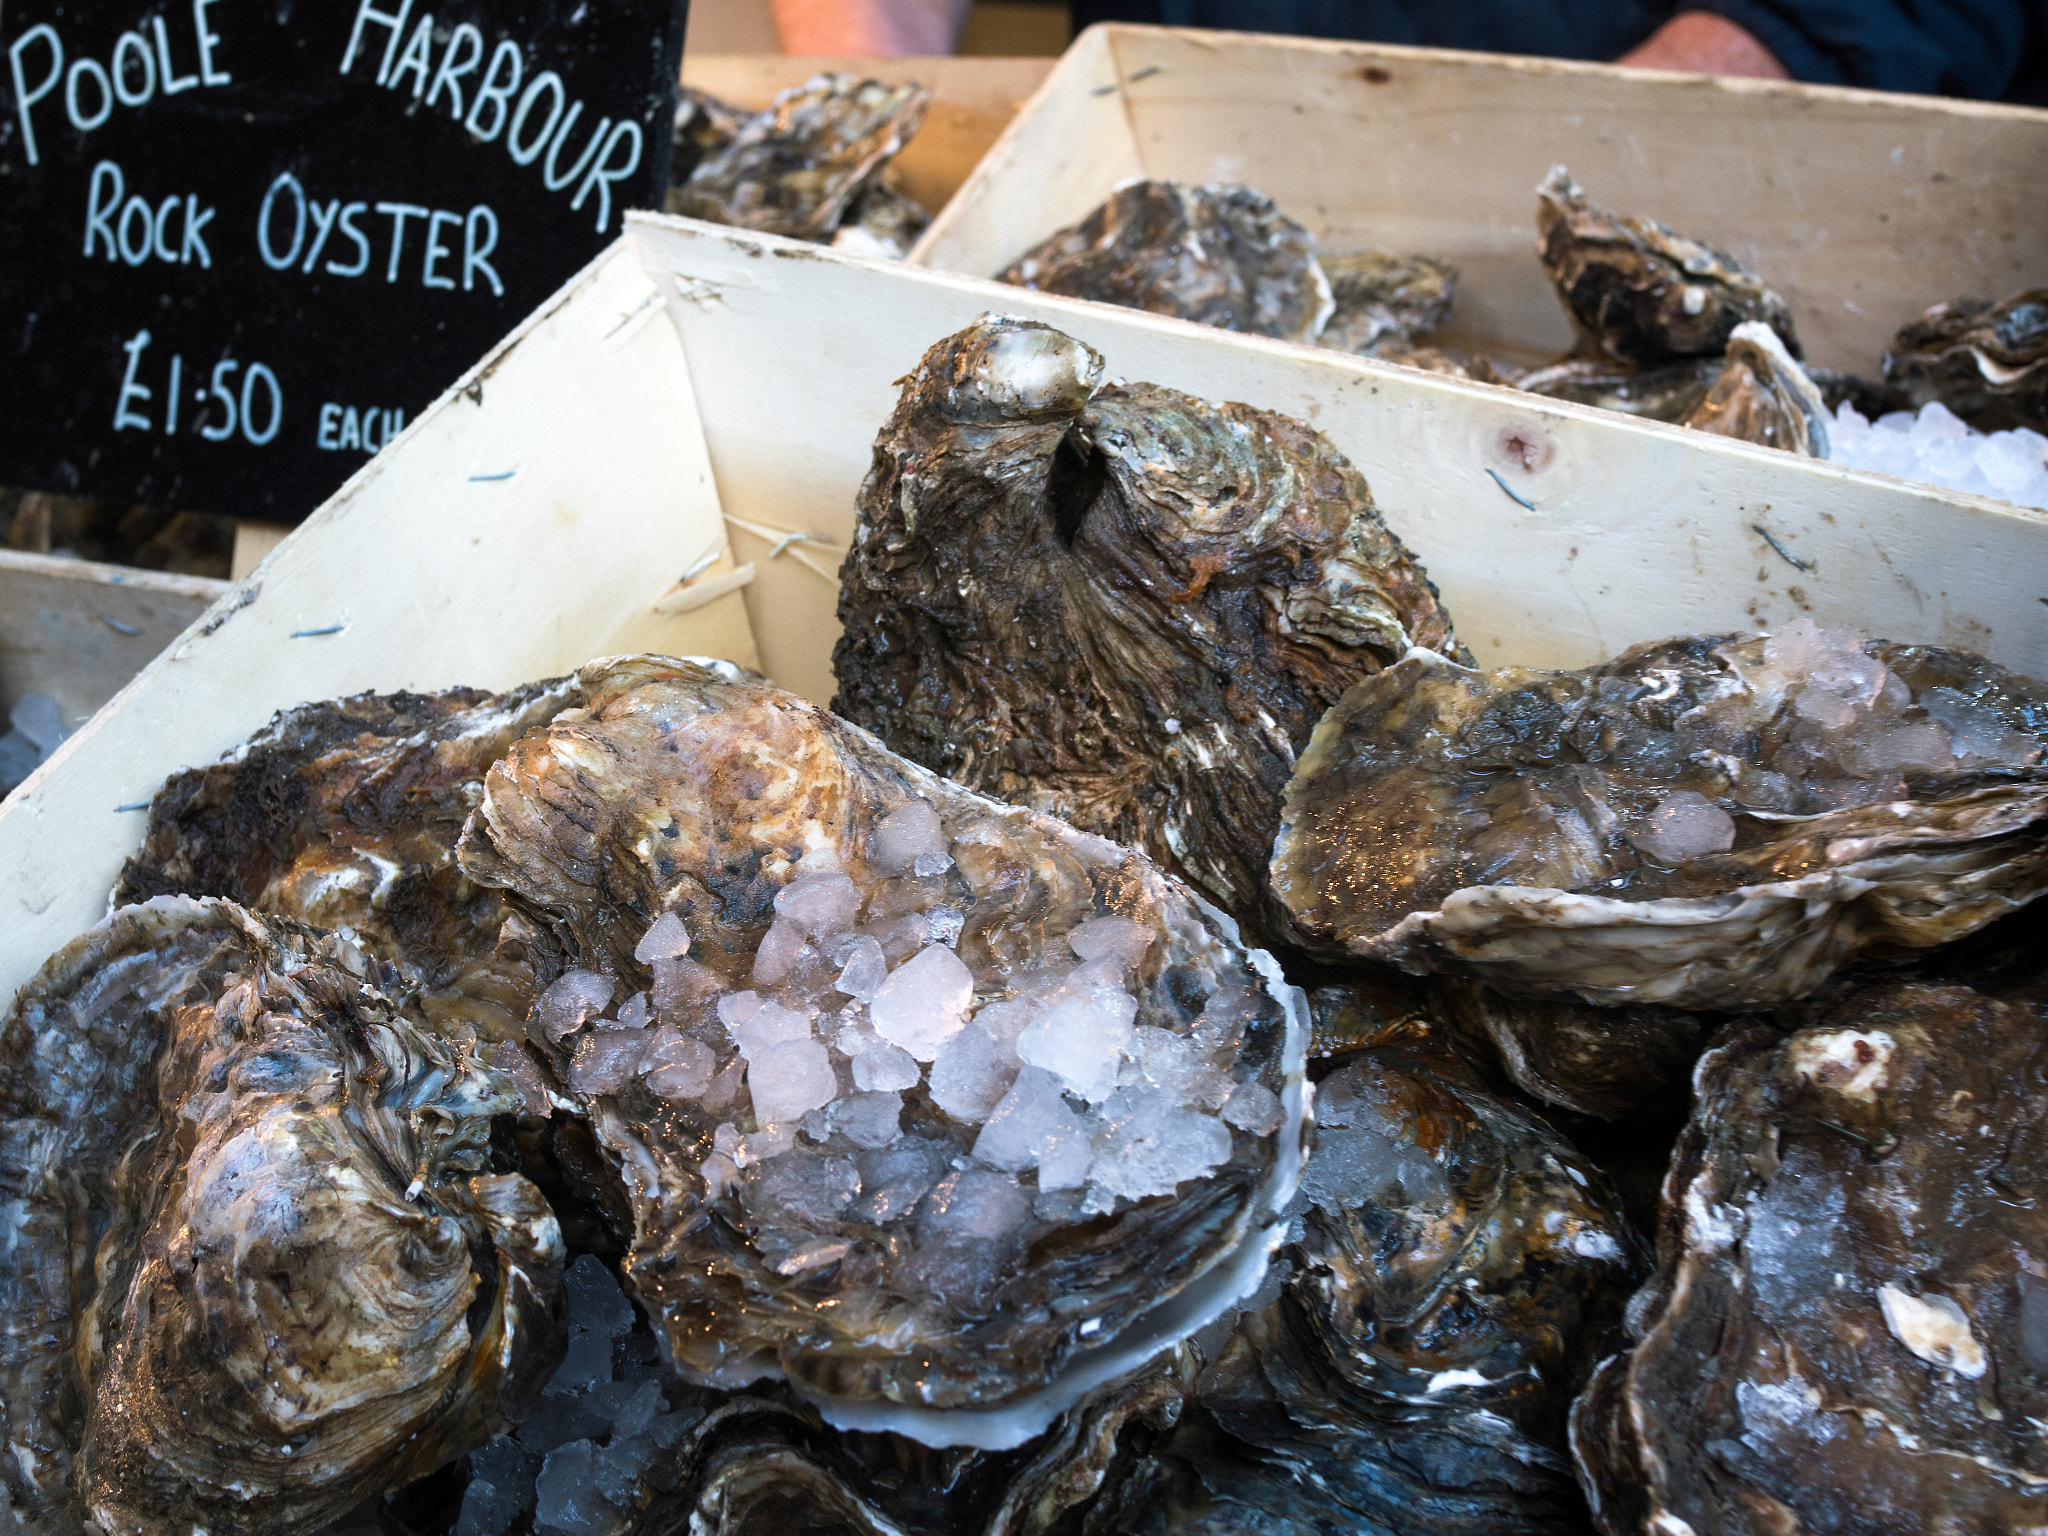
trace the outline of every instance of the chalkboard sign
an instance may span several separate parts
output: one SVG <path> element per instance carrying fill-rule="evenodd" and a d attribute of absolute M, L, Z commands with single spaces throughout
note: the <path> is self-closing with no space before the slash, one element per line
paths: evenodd
<path fill-rule="evenodd" d="M 687 0 L 168 0 L 160 5 L 9 0 L 0 9 L 0 287 L 13 337 L 0 420 L 0 483 L 289 522 L 301 518 L 619 232 L 626 207 L 660 206 L 667 179 Z"/>

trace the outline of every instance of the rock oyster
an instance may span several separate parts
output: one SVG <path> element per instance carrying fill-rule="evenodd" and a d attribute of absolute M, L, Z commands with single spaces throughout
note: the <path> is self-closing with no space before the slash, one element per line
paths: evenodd
<path fill-rule="evenodd" d="M 2048 432 L 2048 289 L 2036 288 L 1993 305 L 1981 300 L 1961 300 L 1933 307 L 1899 332 L 1883 360 L 1886 380 L 1915 409 L 1937 399 L 1980 430 L 1991 431 L 2021 427 Z"/>
<path fill-rule="evenodd" d="M 1286 417 L 1236 404 L 1212 405 L 1154 384 L 1099 384 L 1103 360 L 1084 344 L 1036 322 L 987 317 L 928 351 L 878 440 L 842 582 L 834 708 L 915 761 L 1005 800 L 1032 805 L 1145 852 L 1196 881 L 1242 920 L 1258 913 L 1281 790 L 1318 717 L 1346 688 L 1416 646 L 1455 647 L 1428 579 L 1382 522 L 1362 476 L 1316 432 Z"/>
<path fill-rule="evenodd" d="M 733 125 L 734 111 L 710 102 L 679 122 L 679 138 L 703 152 L 680 184 L 669 187 L 667 211 L 722 224 L 815 241 L 828 241 L 880 179 L 889 161 L 919 130 L 931 93 L 915 83 L 895 87 L 845 74 L 825 74 L 777 96 L 771 109 Z M 717 142 L 729 128 L 730 141 Z"/>
<path fill-rule="evenodd" d="M 534 991 L 531 967 L 497 944 L 508 911 L 498 894 L 470 885 L 454 864 L 455 841 L 480 796 L 484 771 L 522 735 L 578 701 L 573 682 L 557 680 L 494 695 L 465 687 L 432 694 L 367 694 L 283 710 L 263 730 L 214 765 L 174 773 L 153 799 L 144 847 L 126 866 L 113 900 L 121 906 L 165 894 L 224 897 L 259 913 L 353 933 L 374 955 L 397 966 L 428 1017 L 445 1030 L 460 1024 L 493 1041 L 517 1040 Z"/>
<path fill-rule="evenodd" d="M 728 1387 L 780 1373 L 848 1427 L 897 1429 L 936 1444 L 1015 1445 L 1088 1390 L 1203 1323 L 1256 1281 L 1299 1168 L 1306 1019 L 1300 996 L 1221 917 L 1142 858 L 1052 820 L 997 805 L 892 756 L 869 736 L 780 691 L 660 657 L 595 662 L 580 675 L 587 711 L 524 738 L 490 774 L 459 855 L 470 877 L 505 890 L 564 967 L 533 1018 L 628 1183 L 636 1227 L 626 1275 L 687 1379 Z"/>
<path fill-rule="evenodd" d="M 356 1503 L 478 1445 L 524 1412 L 559 1355 L 560 1234 L 539 1193 L 517 1175 L 489 1171 L 491 1121 L 518 1103 L 517 1091 L 461 1048 L 435 1040 L 376 990 L 388 978 L 348 942 L 261 921 L 229 903 L 170 897 L 123 909 L 49 961 L 0 1028 L 0 1089 L 11 1238 L 0 1265 L 9 1320 L 0 1377 L 9 1454 L 0 1470 L 16 1513 L 68 1530 L 86 1513 L 107 1533 L 311 1531 Z"/>
<path fill-rule="evenodd" d="M 1696 1108 L 1667 1175 L 1656 1276 L 1630 1307 L 1634 1347 L 1606 1362 L 1575 1412 L 1573 1444 L 1601 1529 L 1613 1536 L 1685 1531 L 1721 1536 L 1787 1532 L 2024 1531 L 2048 1524 L 2048 1286 L 2042 1174 L 2048 1167 L 2048 1114 L 2039 1087 L 2048 1068 L 2048 1021 L 2037 994 L 1999 1000 L 1964 988 L 1885 983 L 1848 992 L 1787 1038 L 1755 1030 L 1709 1053 L 1700 1067 Z"/>
<path fill-rule="evenodd" d="M 1449 320 L 1459 271 L 1449 263 L 1376 251 L 1322 255 L 1318 258 L 1331 287 L 1334 310 L 1316 338 L 1320 346 L 1366 355 L 1397 355 Z"/>
<path fill-rule="evenodd" d="M 1317 259 L 1314 237 L 1254 189 L 1234 184 L 1196 185 L 1166 180 L 1134 180 L 1117 187 L 1109 199 L 1080 222 L 1047 238 L 998 274 L 997 280 L 1036 290 L 1140 309 L 1228 329 L 1301 342 L 1313 342 L 1334 310 L 1331 286 Z"/>
<path fill-rule="evenodd" d="M 1683 426 L 1822 459 L 1828 458 L 1828 411 L 1820 390 L 1787 351 L 1775 332 L 1760 322 L 1746 321 L 1731 333 L 1723 367 L 1699 402 L 1680 419 Z"/>
<path fill-rule="evenodd" d="M 1756 275 L 1727 254 L 1682 236 L 1655 219 L 1613 215 L 1591 204 L 1563 166 L 1556 166 L 1538 189 L 1538 249 L 1546 268 L 1582 336 L 1584 350 L 1640 367 L 1722 352 L 1738 324 L 1758 320 L 1775 331 L 1795 358 L 1801 353 L 1788 305 Z"/>
<path fill-rule="evenodd" d="M 1328 950 L 1469 975 L 1510 991 L 1574 993 L 1587 1001 L 1715 1009 L 1765 1006 L 1808 993 L 1851 956 L 1907 952 L 1961 936 L 2048 888 L 2048 688 L 1963 653 L 1874 642 L 1799 619 L 1766 636 L 1705 636 L 1651 643 L 1584 672 L 1476 671 L 1421 653 L 1356 686 L 1321 723 L 1292 783 L 1271 869 L 1276 889 L 1305 938 Z"/>

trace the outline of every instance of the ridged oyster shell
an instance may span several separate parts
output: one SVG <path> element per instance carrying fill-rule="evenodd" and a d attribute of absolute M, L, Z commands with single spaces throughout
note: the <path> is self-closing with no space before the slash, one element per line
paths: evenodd
<path fill-rule="evenodd" d="M 1738 324 L 1758 320 L 1775 331 L 1795 358 L 1801 352 L 1786 302 L 1732 256 L 1680 235 L 1658 220 L 1637 216 L 1614 216 L 1591 203 L 1563 166 L 1556 166 L 1538 189 L 1538 251 L 1589 351 L 1639 366 L 1722 352 Z"/>
<path fill-rule="evenodd" d="M 1756 1029 L 1711 1052 L 1700 1065 L 1696 1108 L 1667 1175 L 1656 1275 L 1630 1307 L 1634 1347 L 1606 1362 L 1575 1412 L 1573 1446 L 1601 1528 L 1611 1536 L 1686 1530 L 1701 1536 L 1766 1536 L 1781 1532 L 2026 1531 L 2048 1522 L 2048 1284 L 2043 1171 L 2048 1168 L 2048 1018 L 2037 994 L 2000 1000 L 1963 988 L 1884 983 L 1847 992 L 1788 1038 Z"/>
<path fill-rule="evenodd" d="M 1199 1326 L 1257 1280 L 1299 1170 L 1306 1018 L 1300 995 L 1220 916 L 1136 854 L 941 781 L 795 696 L 661 657 L 595 662 L 580 674 L 588 711 L 527 737 L 493 770 L 460 848 L 464 872 L 505 892 L 571 967 L 537 1004 L 536 1023 L 627 1182 L 636 1226 L 626 1274 L 686 1379 L 725 1388 L 780 1374 L 847 1427 L 894 1429 L 934 1444 L 1016 1445 L 1085 1393 Z M 596 1017 L 620 982 L 630 996 L 611 1019 Z"/>
<path fill-rule="evenodd" d="M 1759 322 L 1746 321 L 1731 333 L 1723 366 L 1701 401 L 1681 418 L 1682 426 L 1821 459 L 1828 458 L 1828 411 L 1819 389 L 1786 350 L 1774 331 Z"/>
<path fill-rule="evenodd" d="M 264 729 L 213 765 L 173 773 L 153 798 L 143 848 L 126 862 L 113 902 L 124 906 L 167 894 L 222 897 L 261 914 L 351 933 L 372 954 L 396 967 L 427 1017 L 444 1031 L 467 1028 L 489 1041 L 518 1040 L 534 991 L 531 967 L 496 946 L 508 912 L 499 895 L 470 885 L 455 866 L 455 841 L 481 794 L 483 774 L 522 734 L 578 702 L 573 681 L 555 680 L 494 695 L 465 687 L 434 693 L 366 694 L 282 710 Z"/>
<path fill-rule="evenodd" d="M 2023 427 L 2048 432 L 2048 289 L 2036 287 L 1993 305 L 1981 300 L 1961 300 L 1935 306 L 1900 331 L 1883 359 L 1886 380 L 1915 409 L 1937 399 L 1982 431 Z"/>
<path fill-rule="evenodd" d="M 1468 975 L 1510 991 L 1568 992 L 1595 1003 L 1652 1002 L 1707 1009 L 1759 1007 L 1809 993 L 1849 957 L 1920 949 L 1965 934 L 2048 889 L 2048 688 L 1963 653 L 1891 645 L 1796 620 L 1767 636 L 1710 636 L 1655 642 L 1583 672 L 1476 671 L 1421 653 L 1356 686 L 1322 723 L 1291 784 L 1271 871 L 1276 890 L 1305 938 L 1328 950 Z"/>
<path fill-rule="evenodd" d="M 986 317 L 928 350 L 878 440 L 842 582 L 834 708 L 913 760 L 1007 801 L 1031 805 L 1144 852 L 1195 881 L 1242 921 L 1258 914 L 1281 790 L 1318 717 L 1346 688 L 1416 646 L 1456 647 L 1425 574 L 1383 524 L 1362 476 L 1317 433 L 1290 418 L 1236 404 L 1213 405 L 1156 385 L 1099 383 L 1104 360 L 1082 343 L 1038 322 Z"/>
<path fill-rule="evenodd" d="M 1197 185 L 1167 180 L 1139 179 L 1119 185 L 1108 200 L 1080 222 L 1049 237 L 999 272 L 996 280 L 1043 292 L 1116 304 L 1233 330 L 1300 342 L 1314 342 L 1334 310 L 1331 285 L 1318 262 L 1314 236 L 1281 213 L 1268 196 L 1237 184 Z"/>
<path fill-rule="evenodd" d="M 1320 346 L 1362 355 L 1397 355 L 1449 320 L 1459 273 L 1450 263 L 1374 250 L 1339 254 L 1324 253 L 1317 257 L 1331 288 L 1333 311 L 1316 338 Z"/>
<path fill-rule="evenodd" d="M 376 989 L 390 979 L 347 942 L 260 920 L 230 903 L 169 897 L 121 910 L 47 962 L 0 1028 L 6 1179 L 12 1211 L 0 1282 L 10 1320 L 0 1372 L 9 1454 L 0 1468 L 16 1513 L 70 1531 L 85 1512 L 111 1536 L 303 1532 L 480 1444 L 524 1413 L 559 1356 L 560 1232 L 537 1191 L 518 1175 L 490 1171 L 490 1122 L 519 1102 L 516 1090 L 461 1047 L 438 1042 Z"/>

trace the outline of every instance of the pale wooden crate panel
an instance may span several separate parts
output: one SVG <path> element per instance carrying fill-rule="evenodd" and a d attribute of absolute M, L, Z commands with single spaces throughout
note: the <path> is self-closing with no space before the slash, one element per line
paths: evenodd
<path fill-rule="evenodd" d="M 498 688 L 565 672 L 596 655 L 642 650 L 756 659 L 737 592 L 681 616 L 654 607 L 685 571 L 713 554 L 699 581 L 733 570 L 680 349 L 654 287 L 623 244 L 595 262 L 352 479 L 247 579 L 235 585 L 0 807 L 0 995 L 11 997 L 50 953 L 97 921 L 124 859 L 137 848 L 144 816 L 118 807 L 145 803 L 170 771 L 214 760 L 287 706 L 369 690 L 432 689 L 461 684 Z"/>
<path fill-rule="evenodd" d="M 825 564 L 835 565 L 853 525 L 855 497 L 901 379 L 929 344 L 990 310 L 1041 318 L 1097 346 L 1113 374 L 1281 411 L 1313 422 L 1365 472 L 1390 525 L 1416 550 L 1443 591 L 1460 633 L 1486 664 L 1588 665 L 1644 638 L 1767 625 L 1801 612 L 1899 638 L 1968 646 L 2036 676 L 2048 671 L 2048 516 L 1599 411 L 1096 304 L 1056 299 L 972 279 L 855 261 L 809 246 L 637 214 L 628 226 L 644 262 L 669 285 L 726 513 L 772 530 L 816 532 L 832 540 Z M 814 699 L 830 699 L 829 650 L 838 632 L 835 585 L 748 532 L 737 549 L 760 573 L 747 595 L 768 673 Z M 1758 529 L 1808 568 L 1793 567 Z"/>
<path fill-rule="evenodd" d="M 224 581 L 0 550 L 0 714 L 25 693 L 43 693 L 55 698 L 68 725 L 82 724 L 227 590 Z"/>
<path fill-rule="evenodd" d="M 934 213 L 943 208 L 1053 68 L 1053 59 L 940 57 L 879 59 L 766 55 L 686 55 L 682 67 L 683 83 L 739 106 L 761 111 L 771 104 L 774 96 L 823 72 L 851 73 L 893 85 L 914 81 L 932 90 L 932 100 L 920 131 L 893 162 L 900 190 Z"/>
<path fill-rule="evenodd" d="M 912 256 L 919 263 L 986 276 L 1098 203 L 1127 175 L 1244 182 L 1266 193 L 1334 250 L 1366 246 L 1447 257 L 1463 269 L 1455 319 L 1459 336 L 1532 355 L 1560 352 L 1571 340 L 1564 314 L 1534 254 L 1534 187 L 1552 164 L 1563 162 L 1603 207 L 1658 217 L 1751 263 L 1788 299 L 1814 362 L 1871 374 L 1896 328 L 1934 303 L 1962 296 L 2000 297 L 2048 279 L 2048 111 L 1774 82 L 1662 75 L 1595 64 L 1147 27 L 1106 27 L 1083 36 Z"/>

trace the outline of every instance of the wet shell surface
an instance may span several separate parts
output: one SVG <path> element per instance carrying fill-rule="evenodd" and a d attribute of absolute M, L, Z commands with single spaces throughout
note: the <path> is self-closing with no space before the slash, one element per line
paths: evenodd
<path fill-rule="evenodd" d="M 51 1530 L 74 1531 L 85 1514 L 111 1536 L 310 1532 L 355 1504 L 467 1452 L 524 1414 L 560 1355 L 561 1234 L 539 1193 L 519 1175 L 492 1170 L 490 1123 L 518 1103 L 517 1090 L 467 1050 L 435 1039 L 379 990 L 394 979 L 347 941 L 263 921 L 229 903 L 166 897 L 120 911 L 49 961 L 0 1028 L 0 1070 L 11 1241 L 0 1264 L 8 1322 L 0 1373 L 9 1454 L 0 1470 L 14 1509 Z"/>
<path fill-rule="evenodd" d="M 1316 339 L 1321 346 L 1363 355 L 1381 355 L 1410 348 L 1450 318 L 1459 271 L 1449 263 L 1376 251 L 1341 254 L 1322 253 L 1318 259 L 1331 286 L 1334 309 Z"/>
<path fill-rule="evenodd" d="M 1467 975 L 1505 990 L 1706 1009 L 1761 1007 L 1808 994 L 1850 957 L 1922 949 L 1966 934 L 2048 889 L 2048 688 L 1960 652 L 1897 646 L 1795 620 L 1768 636 L 1706 636 L 1648 644 L 1584 672 L 1474 671 L 1422 653 L 1355 687 L 1323 721 L 1291 784 L 1271 874 L 1303 937 L 1326 950 Z"/>
<path fill-rule="evenodd" d="M 1682 426 L 1821 459 L 1828 458 L 1828 411 L 1820 390 L 1787 351 L 1773 330 L 1752 320 L 1737 327 L 1731 335 L 1723 366 L 1700 402 L 1681 419 Z"/>
<path fill-rule="evenodd" d="M 1272 200 L 1248 187 L 1232 184 L 1198 185 L 1166 180 L 1137 180 L 1123 184 L 1088 217 L 1032 248 L 997 275 L 997 280 L 1044 292 L 1105 302 L 1233 330 L 1301 342 L 1314 342 L 1334 310 L 1331 285 L 1318 262 L 1314 236 L 1279 212 Z"/>
<path fill-rule="evenodd" d="M 2022 427 L 2048 433 L 2048 289 L 2036 288 L 1994 304 L 1979 300 L 1962 300 L 1935 306 L 1901 330 L 1884 357 L 1885 380 L 1915 409 L 1937 399 L 1974 426 L 1987 432 Z"/>
<path fill-rule="evenodd" d="M 1350 686 L 1416 646 L 1456 647 L 1426 575 L 1382 522 L 1363 477 L 1318 434 L 1296 420 L 1236 404 L 1212 404 L 1153 384 L 1102 384 L 1103 359 L 1085 344 L 1037 322 L 987 317 L 927 351 L 878 440 L 842 582 L 834 708 L 913 760 L 1005 801 L 1033 806 L 1137 849 L 1191 879 L 1242 921 L 1258 921 L 1281 791 L 1320 714 Z"/>
<path fill-rule="evenodd" d="M 1016 1445 L 1096 1387 L 1192 1332 L 1258 1282 L 1300 1169 L 1306 1018 L 1300 994 L 1220 915 L 1137 853 L 962 789 L 894 756 L 867 734 L 779 690 L 659 657 L 594 662 L 579 675 L 587 711 L 524 738 L 492 772 L 460 848 L 465 873 L 505 894 L 553 948 L 561 973 L 537 1003 L 532 1029 L 587 1112 L 630 1193 L 634 1228 L 625 1274 L 685 1379 L 725 1389 L 781 1375 L 843 1427 L 896 1430 L 932 1444 Z"/>
<path fill-rule="evenodd" d="M 1702 1536 L 1762 1536 L 1776 1532 L 2025 1531 L 2048 1524 L 2048 1455 L 2038 1426 L 2048 1415 L 2048 1248 L 2042 1185 L 2048 1162 L 2048 1020 L 2037 994 L 1999 999 L 1964 988 L 1882 983 L 1847 992 L 1788 1037 L 1756 1029 L 1711 1052 L 1701 1064 L 1696 1105 L 1667 1176 L 1656 1276 L 1630 1306 L 1633 1347 L 1606 1362 L 1576 1410 L 1572 1442 L 1600 1529 L 1612 1536 L 1687 1530 Z"/>

